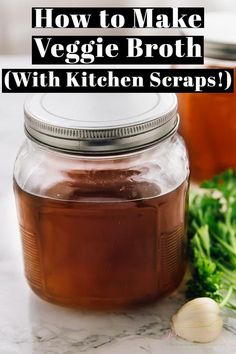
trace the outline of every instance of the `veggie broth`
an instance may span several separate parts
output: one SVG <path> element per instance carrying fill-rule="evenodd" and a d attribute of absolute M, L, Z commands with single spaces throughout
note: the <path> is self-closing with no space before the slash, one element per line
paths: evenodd
<path fill-rule="evenodd" d="M 154 198 L 139 199 L 139 192 L 127 185 L 123 188 L 117 188 L 116 182 L 108 188 L 106 194 L 101 185 L 95 189 L 100 191 L 101 195 L 97 195 L 92 185 L 81 180 L 77 183 L 83 188 L 79 190 L 71 186 L 55 185 L 46 194 L 50 196 L 63 195 L 64 200 L 40 197 L 25 192 L 15 182 L 15 189 L 23 246 L 26 276 L 31 287 L 39 295 L 47 300 L 70 306 L 80 306 L 99 309 L 108 309 L 115 306 L 120 307 L 140 304 L 153 301 L 176 288 L 182 279 L 186 265 L 185 242 L 185 229 L 186 197 L 188 186 L 187 180 L 174 191 L 163 195 L 158 195 Z M 147 185 L 143 185 L 143 192 L 152 194 L 154 190 L 149 190 Z M 120 191 L 114 198 L 114 190 Z M 137 195 L 137 200 L 128 200 Z"/>

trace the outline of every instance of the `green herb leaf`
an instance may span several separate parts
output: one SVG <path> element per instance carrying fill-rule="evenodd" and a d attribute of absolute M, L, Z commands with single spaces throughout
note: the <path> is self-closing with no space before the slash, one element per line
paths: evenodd
<path fill-rule="evenodd" d="M 186 295 L 190 298 L 205 296 L 212 298 L 223 306 L 233 309 L 236 308 L 232 301 L 232 295 L 236 288 L 236 171 L 230 169 L 215 177 L 212 180 L 202 183 L 200 192 L 191 192 L 189 202 L 189 251 L 191 263 L 192 274 L 192 278 L 188 283 Z"/>

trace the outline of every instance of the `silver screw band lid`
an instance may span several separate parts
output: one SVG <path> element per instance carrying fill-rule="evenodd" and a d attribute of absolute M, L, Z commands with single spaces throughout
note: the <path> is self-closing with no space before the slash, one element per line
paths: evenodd
<path fill-rule="evenodd" d="M 39 94 L 29 97 L 25 104 L 25 126 L 26 134 L 33 140 L 41 144 L 46 145 L 52 148 L 73 153 L 90 154 L 109 154 L 122 152 L 139 149 L 143 147 L 148 146 L 162 140 L 172 134 L 177 130 L 179 120 L 177 113 L 177 100 L 176 95 L 172 94 L 146 93 L 130 94 L 124 93 L 115 93 L 107 94 L 99 93 L 95 94 L 91 93 L 87 94 L 80 93 L 70 94 L 60 94 Z"/>
<path fill-rule="evenodd" d="M 206 58 L 214 59 L 218 59 L 226 61 L 236 61 L 236 12 L 225 12 L 220 11 L 216 12 L 207 12 L 205 16 L 205 29 L 185 29 L 180 31 L 184 35 L 204 35 L 204 54 Z"/>
<path fill-rule="evenodd" d="M 226 60 L 236 60 L 236 14 L 229 12 L 214 12 L 206 14 L 206 24 L 205 43 L 206 41 L 205 50 L 205 57 Z"/>

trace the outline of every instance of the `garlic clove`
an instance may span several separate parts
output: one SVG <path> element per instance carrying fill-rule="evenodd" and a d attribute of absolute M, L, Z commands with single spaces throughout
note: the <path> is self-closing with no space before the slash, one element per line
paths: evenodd
<path fill-rule="evenodd" d="M 223 325 L 223 321 L 220 315 L 220 309 L 217 303 L 213 300 L 209 298 L 198 298 L 190 301 L 180 308 L 178 312 L 172 317 L 172 328 L 175 333 L 179 336 L 189 341 L 196 342 L 200 342 L 204 343 L 213 341 L 220 335 Z"/>

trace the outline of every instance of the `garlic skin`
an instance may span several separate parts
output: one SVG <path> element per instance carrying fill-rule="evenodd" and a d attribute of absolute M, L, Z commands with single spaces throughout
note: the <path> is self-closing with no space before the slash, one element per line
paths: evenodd
<path fill-rule="evenodd" d="M 203 298 L 197 298 L 188 302 L 180 308 L 178 312 L 172 317 L 172 330 L 180 337 L 189 341 L 194 342 L 205 343 L 210 342 L 214 340 L 220 335 L 223 325 L 223 321 L 220 315 L 220 309 L 218 304 L 213 300 L 204 296 Z"/>

